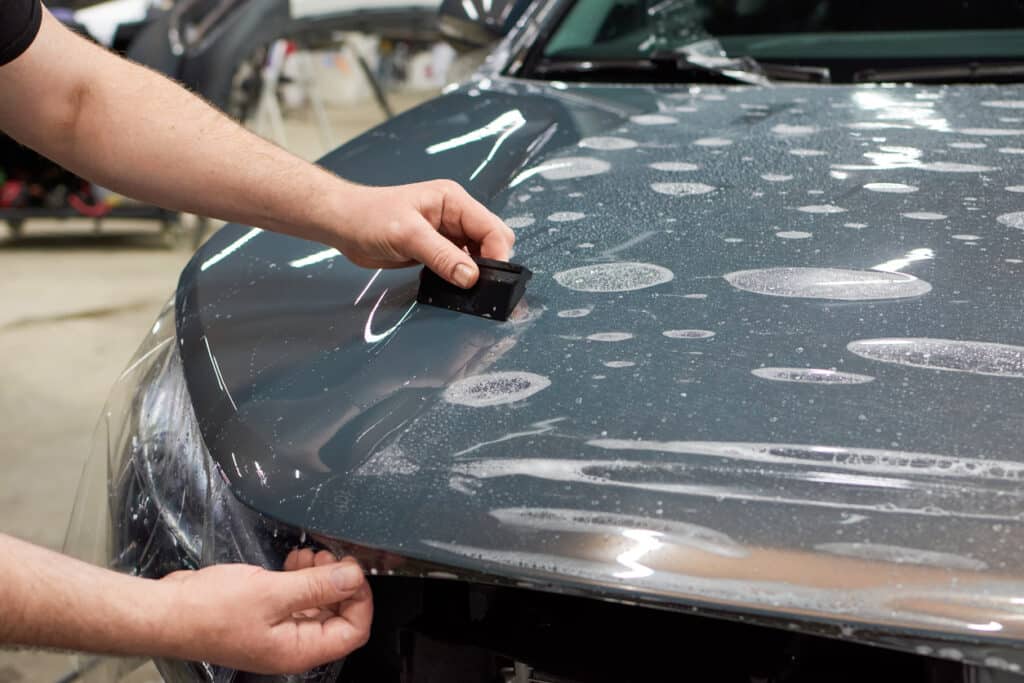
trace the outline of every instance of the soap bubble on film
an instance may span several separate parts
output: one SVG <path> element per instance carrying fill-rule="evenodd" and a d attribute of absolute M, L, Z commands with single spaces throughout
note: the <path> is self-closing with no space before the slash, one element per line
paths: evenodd
<path fill-rule="evenodd" d="M 724 276 L 728 283 L 739 290 L 770 296 L 851 301 L 911 298 L 927 294 L 932 288 L 930 284 L 911 275 L 897 272 L 824 268 L 783 267 L 737 271 Z"/>
<path fill-rule="evenodd" d="M 696 164 L 685 162 L 675 162 L 670 161 L 666 162 L 656 162 L 649 164 L 649 167 L 655 170 L 667 172 L 690 172 L 698 170 L 699 166 Z"/>
<path fill-rule="evenodd" d="M 515 229 L 524 228 L 534 224 L 535 220 L 532 216 L 526 215 L 520 215 L 516 216 L 512 216 L 503 220 L 509 228 Z"/>
<path fill-rule="evenodd" d="M 919 212 L 907 212 L 899 214 L 902 216 L 909 219 L 923 221 L 935 221 L 944 220 L 948 217 L 944 214 L 933 212 L 926 212 L 923 211 Z"/>
<path fill-rule="evenodd" d="M 874 192 L 883 193 L 893 193 L 900 194 L 917 192 L 919 188 L 908 184 L 889 182 L 874 182 L 863 185 L 864 189 Z"/>
<path fill-rule="evenodd" d="M 870 360 L 918 368 L 975 374 L 995 377 L 1024 378 L 1024 347 L 999 343 L 929 338 L 881 338 L 852 341 L 846 347 L 851 353 Z"/>
<path fill-rule="evenodd" d="M 630 116 L 630 121 L 635 124 L 644 126 L 667 125 L 678 123 L 678 119 L 674 117 L 662 114 L 642 114 Z"/>
<path fill-rule="evenodd" d="M 693 142 L 694 145 L 705 147 L 723 147 L 732 145 L 733 141 L 727 138 L 713 137 L 706 138 L 701 138 Z"/>
<path fill-rule="evenodd" d="M 587 292 L 627 292 L 651 287 L 669 282 L 674 278 L 674 274 L 666 268 L 654 264 L 630 262 L 615 262 L 589 265 L 558 272 L 553 276 L 557 283 L 569 289 Z"/>
<path fill-rule="evenodd" d="M 1019 211 L 1000 215 L 995 219 L 1002 225 L 1013 228 L 1024 230 L 1024 211 Z"/>
<path fill-rule="evenodd" d="M 444 399 L 450 403 L 474 407 L 485 407 L 510 403 L 525 399 L 549 387 L 551 383 L 547 377 L 529 372 L 506 371 L 490 373 L 468 377 L 454 382 L 448 386 L 444 393 Z"/>
<path fill-rule="evenodd" d="M 606 151 L 614 151 L 630 149 L 637 147 L 636 141 L 626 138 L 611 136 L 595 136 L 582 139 L 578 144 L 579 147 L 590 149 Z"/>
<path fill-rule="evenodd" d="M 687 339 L 691 340 L 700 339 L 708 339 L 715 336 L 715 332 L 709 330 L 695 329 L 670 329 L 662 332 L 663 336 L 673 339 Z"/>
<path fill-rule="evenodd" d="M 662 183 L 654 183 L 650 186 L 654 191 L 660 194 L 679 197 L 700 195 L 709 193 L 718 188 L 702 183 Z"/>
<path fill-rule="evenodd" d="M 548 216 L 547 220 L 554 222 L 570 222 L 580 220 L 585 218 L 585 214 L 581 212 L 564 211 L 566 212 L 555 212 Z"/>
<path fill-rule="evenodd" d="M 568 309 L 557 312 L 557 316 L 561 318 L 580 318 L 588 316 L 592 312 L 593 307 L 585 308 Z"/>
<path fill-rule="evenodd" d="M 557 181 L 591 176 L 606 173 L 612 166 L 606 161 L 590 157 L 565 157 L 545 162 L 539 166 L 539 174 L 547 180 Z"/>
<path fill-rule="evenodd" d="M 843 372 L 827 369 L 785 367 L 765 367 L 752 370 L 752 374 L 760 378 L 773 381 L 814 384 L 834 384 L 847 385 L 868 383 L 874 381 L 874 377 L 867 375 Z"/>
<path fill-rule="evenodd" d="M 794 137 L 811 135 L 818 132 L 819 128 L 808 125 L 801 125 L 779 124 L 771 128 L 772 133 L 781 137 Z"/>
<path fill-rule="evenodd" d="M 605 332 L 603 333 L 595 333 L 587 336 L 586 339 L 591 341 L 604 342 L 619 342 L 628 340 L 633 338 L 634 334 L 623 332 Z"/>
<path fill-rule="evenodd" d="M 810 205 L 798 207 L 797 210 L 805 213 L 826 215 L 831 214 L 845 213 L 847 209 L 831 204 L 827 204 L 825 205 Z"/>

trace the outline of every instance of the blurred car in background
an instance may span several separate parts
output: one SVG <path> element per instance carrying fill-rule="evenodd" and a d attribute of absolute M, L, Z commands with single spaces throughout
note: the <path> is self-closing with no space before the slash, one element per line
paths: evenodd
<path fill-rule="evenodd" d="M 386 93 L 392 81 L 435 90 L 443 86 L 451 60 L 451 49 L 442 42 L 437 24 L 438 0 L 181 0 L 161 6 L 149 0 L 108 0 L 104 2 L 49 8 L 61 21 L 85 37 L 178 80 L 229 115 L 285 147 L 315 158 L 338 144 L 327 109 L 349 106 L 368 94 L 376 100 L 384 117 L 394 114 Z M 168 246 L 176 244 L 178 217 L 170 211 L 138 205 L 81 178 L 0 134 L 0 223 L 6 223 L 17 238 L 27 219 L 49 217 L 88 217 L 99 223 L 106 218 L 157 219 L 163 224 Z M 312 109 L 319 145 L 299 145 L 287 137 L 285 122 L 288 104 Z M 425 67 L 433 73 L 410 72 L 410 62 L 421 53 L 432 55 Z M 206 223 L 201 221 L 195 244 L 202 239 Z M 346 77 L 340 69 L 355 72 Z"/>
<path fill-rule="evenodd" d="M 505 324 L 416 304 L 416 270 L 370 272 L 353 267 L 333 249 L 237 224 L 218 231 L 183 270 L 176 292 L 114 389 L 79 496 L 67 550 L 143 577 L 236 560 L 278 568 L 289 548 L 308 543 L 357 556 L 371 575 L 377 608 L 369 645 L 301 680 L 359 682 L 623 683 L 630 680 L 1014 682 L 1024 665 L 1023 404 L 1024 187 L 1022 178 L 1024 6 L 981 2 L 836 3 L 825 0 L 541 0 L 445 2 L 441 24 L 467 44 L 504 36 L 472 79 L 327 154 L 319 163 L 353 181 L 383 185 L 452 177 L 504 218 L 518 233 L 516 258 L 535 272 L 523 302 Z M 158 661 L 169 681 L 284 681 L 195 663 Z"/>

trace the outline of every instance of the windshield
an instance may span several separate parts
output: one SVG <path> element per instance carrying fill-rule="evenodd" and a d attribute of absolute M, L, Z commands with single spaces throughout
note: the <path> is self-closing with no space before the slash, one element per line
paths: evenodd
<path fill-rule="evenodd" d="M 541 60 L 586 60 L 594 62 L 637 60 L 677 51 L 696 42 L 715 39 L 729 56 L 748 56 L 761 61 L 780 61 L 827 66 L 881 66 L 974 61 L 1012 61 L 1024 58 L 1024 0 L 578 0 L 570 6 L 543 49 Z"/>

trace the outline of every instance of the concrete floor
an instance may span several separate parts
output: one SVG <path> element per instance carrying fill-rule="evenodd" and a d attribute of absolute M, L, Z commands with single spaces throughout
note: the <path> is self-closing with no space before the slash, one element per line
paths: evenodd
<path fill-rule="evenodd" d="M 0 531 L 55 549 L 61 548 L 80 473 L 89 451 L 91 435 L 110 385 L 125 365 L 164 301 L 172 294 L 179 272 L 191 256 L 191 239 L 175 249 L 167 249 L 156 234 L 156 224 L 111 223 L 100 236 L 91 234 L 91 221 L 26 223 L 24 237 L 14 242 L 0 226 L 0 357 L 5 358 L 0 386 L 0 457 L 4 474 L 0 480 Z M 0 651 L 0 683 L 56 681 L 74 666 L 70 656 L 49 653 Z M 330 112 L 338 143 L 381 121 L 381 112 L 371 102 Z M 310 159 L 322 151 L 307 115 L 298 115 L 288 120 L 288 138 L 298 154 Z M 430 94 L 412 94 L 392 97 L 392 105 L 398 110 L 409 108 Z M 148 668 L 132 679 L 146 682 L 158 677 Z"/>

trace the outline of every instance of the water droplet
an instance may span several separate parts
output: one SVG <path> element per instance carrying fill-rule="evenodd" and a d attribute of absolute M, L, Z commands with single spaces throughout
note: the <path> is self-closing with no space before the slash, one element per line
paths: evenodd
<path fill-rule="evenodd" d="M 635 366 L 635 363 L 631 361 L 606 361 L 602 364 L 609 368 L 626 368 Z"/>
<path fill-rule="evenodd" d="M 843 269 L 790 267 L 737 271 L 723 276 L 732 286 L 745 291 L 773 296 L 854 301 L 861 300 L 896 299 L 920 296 L 931 290 L 931 284 L 907 274 Z"/>
<path fill-rule="evenodd" d="M 589 149 L 609 151 L 615 151 L 636 148 L 638 144 L 633 140 L 625 138 L 610 136 L 595 136 L 584 138 L 578 143 L 580 147 Z"/>
<path fill-rule="evenodd" d="M 908 212 L 899 214 L 902 216 L 914 220 L 931 221 L 944 220 L 948 217 L 942 213 L 928 212 Z"/>
<path fill-rule="evenodd" d="M 549 378 L 533 373 L 508 371 L 491 373 L 468 377 L 452 383 L 444 392 L 444 399 L 451 403 L 475 407 L 484 407 L 510 403 L 528 398 L 551 385 Z"/>
<path fill-rule="evenodd" d="M 864 189 L 874 192 L 887 193 L 912 193 L 918 191 L 918 187 L 901 183 L 881 182 L 869 183 L 864 185 Z"/>
<path fill-rule="evenodd" d="M 763 174 L 759 177 L 769 182 L 783 182 L 791 180 L 793 177 L 792 175 L 780 174 L 773 174 L 769 173 L 767 174 Z"/>
<path fill-rule="evenodd" d="M 650 186 L 654 191 L 664 195 L 677 196 L 688 196 L 704 194 L 714 191 L 716 187 L 701 183 L 654 183 Z"/>
<path fill-rule="evenodd" d="M 629 117 L 630 121 L 638 125 L 646 126 L 663 125 L 678 123 L 678 119 L 674 117 L 662 114 L 642 114 Z"/>
<path fill-rule="evenodd" d="M 699 166 L 696 164 L 684 162 L 673 162 L 657 162 L 649 164 L 650 168 L 660 171 L 673 172 L 690 172 L 698 170 Z"/>
<path fill-rule="evenodd" d="M 752 370 L 752 374 L 763 379 L 786 382 L 817 384 L 838 384 L 847 385 L 868 383 L 874 381 L 874 377 L 861 374 L 849 373 L 826 369 L 781 367 L 765 367 Z"/>
<path fill-rule="evenodd" d="M 843 208 L 835 205 L 827 204 L 829 205 L 811 205 L 798 207 L 797 210 L 805 213 L 818 214 L 833 214 L 842 213 L 847 210 Z"/>
<path fill-rule="evenodd" d="M 862 229 L 868 227 L 868 225 L 863 223 L 854 223 L 844 223 L 843 226 L 847 228 L 856 229 Z"/>
<path fill-rule="evenodd" d="M 955 234 L 950 236 L 953 239 L 964 241 L 975 241 L 981 238 L 980 236 L 971 234 Z"/>
<path fill-rule="evenodd" d="M 775 233 L 775 236 L 784 239 L 806 239 L 812 237 L 812 233 L 800 231 L 780 231 Z"/>
<path fill-rule="evenodd" d="M 954 142 L 949 144 L 949 147 L 957 149 L 980 149 L 988 147 L 985 143 L 970 142 Z"/>
<path fill-rule="evenodd" d="M 569 222 L 579 220 L 585 218 L 585 213 L 577 212 L 565 211 L 567 212 L 555 212 L 548 216 L 548 220 L 554 222 Z"/>
<path fill-rule="evenodd" d="M 952 340 L 928 338 L 883 338 L 853 341 L 847 345 L 847 349 L 854 354 L 871 360 L 915 367 L 947 371 L 962 372 L 990 376 L 1024 378 L 1024 347 L 987 342 Z"/>
<path fill-rule="evenodd" d="M 634 337 L 631 333 L 620 332 L 593 333 L 585 338 L 591 341 L 606 342 L 618 342 L 628 340 Z"/>
<path fill-rule="evenodd" d="M 1015 193 L 1024 193 L 1024 185 L 1017 185 L 1015 186 L 1007 186 L 1004 190 Z"/>
<path fill-rule="evenodd" d="M 662 332 L 663 336 L 674 339 L 707 339 L 715 336 L 715 332 L 709 330 L 693 329 L 676 329 L 672 330 L 666 330 Z"/>
<path fill-rule="evenodd" d="M 1001 214 L 996 220 L 1001 224 L 1008 227 L 1024 230 L 1024 211 Z"/>
<path fill-rule="evenodd" d="M 588 265 L 556 273 L 553 277 L 560 285 L 577 291 L 594 292 L 619 292 L 632 291 L 651 287 L 671 281 L 675 277 L 671 270 L 654 264 L 627 262 Z"/>

